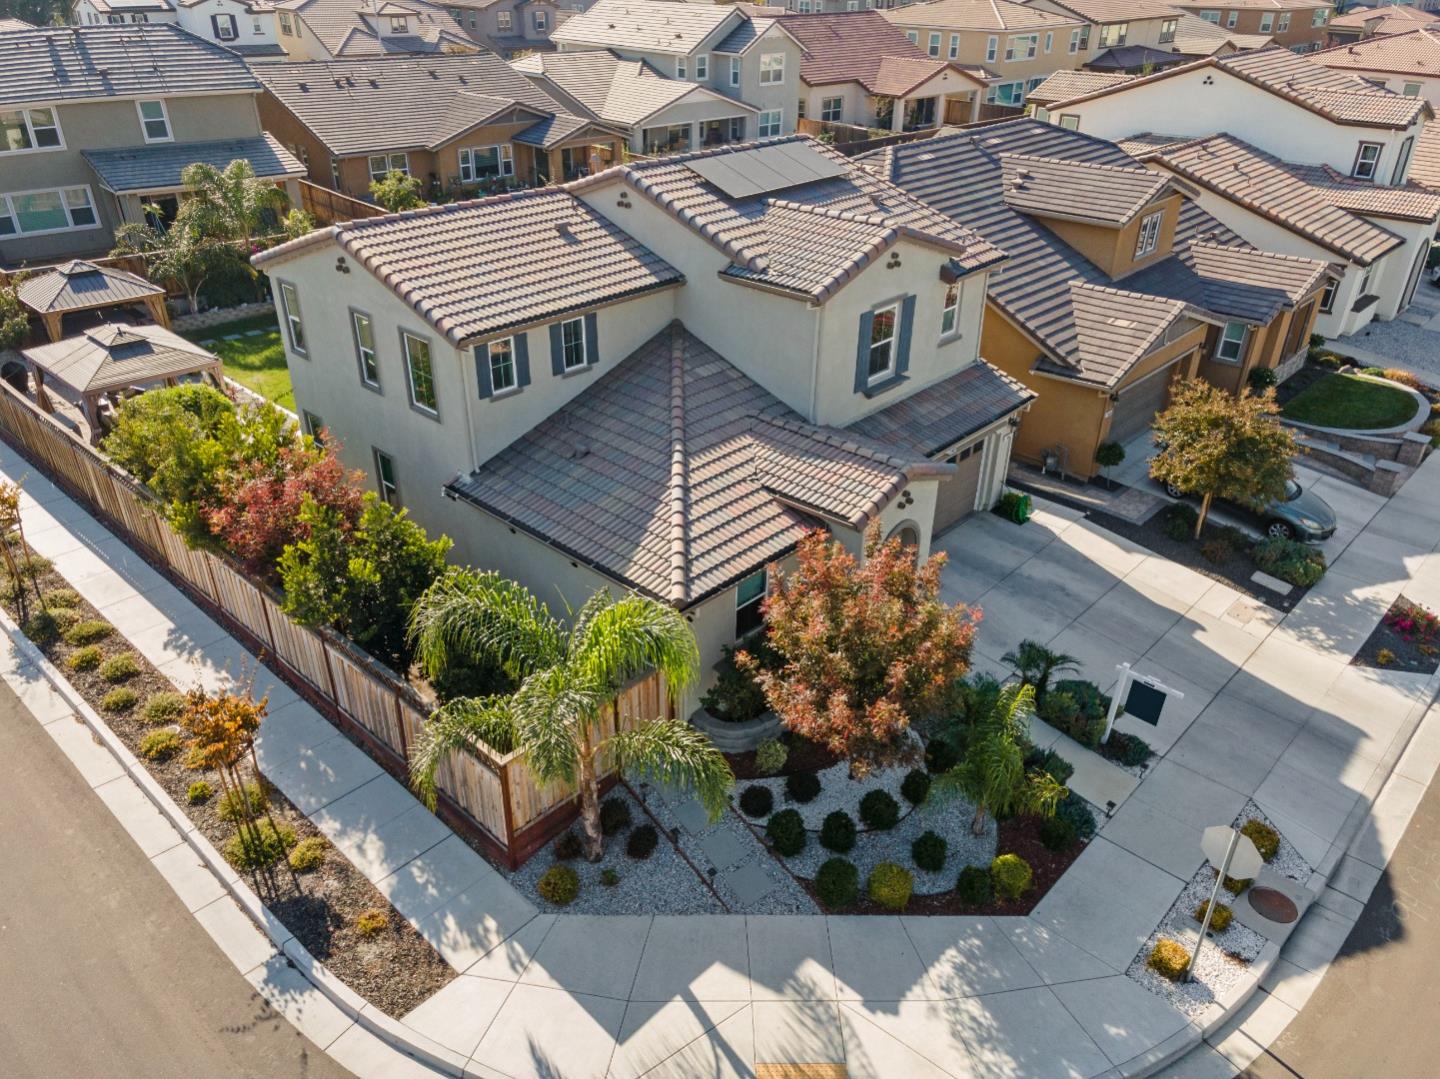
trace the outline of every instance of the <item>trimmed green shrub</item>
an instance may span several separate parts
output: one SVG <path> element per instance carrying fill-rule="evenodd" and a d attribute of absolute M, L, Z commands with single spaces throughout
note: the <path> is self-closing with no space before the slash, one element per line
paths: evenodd
<path fill-rule="evenodd" d="M 580 857 L 583 851 L 583 844 L 578 834 L 573 830 L 568 830 L 555 841 L 553 852 L 556 858 L 563 861 L 568 861 Z"/>
<path fill-rule="evenodd" d="M 1065 785 L 1073 775 L 1075 767 L 1052 750 L 1047 750 L 1043 755 L 1037 765 L 1039 770 L 1049 775 L 1060 785 Z"/>
<path fill-rule="evenodd" d="M 855 822 L 846 812 L 837 810 L 827 815 L 822 824 L 819 839 L 821 846 L 829 850 L 841 853 L 850 851 L 856 843 L 857 829 Z"/>
<path fill-rule="evenodd" d="M 825 860 L 819 869 L 814 882 L 817 895 L 823 905 L 831 911 L 850 907 L 858 899 L 859 883 L 858 869 L 848 860 L 839 856 Z"/>
<path fill-rule="evenodd" d="M 818 796 L 821 790 L 821 782 L 817 774 L 813 772 L 797 772 L 786 776 L 786 792 L 788 800 L 801 804 L 808 803 Z"/>
<path fill-rule="evenodd" d="M 1198 512 L 1194 507 L 1184 503 L 1175 503 L 1166 508 L 1161 517 L 1161 528 L 1168 537 L 1177 542 L 1184 542 L 1193 538 L 1198 518 Z"/>
<path fill-rule="evenodd" d="M 659 838 L 656 828 L 650 824 L 641 824 L 631 830 L 627 839 L 626 852 L 629 857 L 639 860 L 649 859 L 658 844 Z"/>
<path fill-rule="evenodd" d="M 40 610 L 31 615 L 22 626 L 22 631 L 27 638 L 38 645 L 45 645 L 53 642 L 61 637 L 62 629 L 54 611 L 48 610 Z"/>
<path fill-rule="evenodd" d="M 21 555 L 16 558 L 16 566 L 19 576 L 23 578 L 39 577 L 49 572 L 53 567 L 53 562 L 43 557 L 32 553 L 28 555 Z"/>
<path fill-rule="evenodd" d="M 113 684 L 127 681 L 140 673 L 140 667 L 138 659 L 133 653 L 126 652 L 111 657 L 103 662 L 100 667 L 100 674 L 105 681 Z"/>
<path fill-rule="evenodd" d="M 151 695 L 146 701 L 141 711 L 146 723 L 157 724 L 176 721 L 186 708 L 186 699 L 184 695 L 173 691 L 162 691 Z"/>
<path fill-rule="evenodd" d="M 881 862 L 872 869 L 867 880 L 867 893 L 872 900 L 886 909 L 898 911 L 904 909 L 910 899 L 913 889 L 913 874 L 895 863 Z"/>
<path fill-rule="evenodd" d="M 1001 899 L 1010 900 L 1017 899 L 1030 887 L 1033 875 L 1030 865 L 1018 855 L 1011 853 L 998 855 L 992 862 L 990 871 L 995 894 Z"/>
<path fill-rule="evenodd" d="M 1251 389 L 1258 393 L 1276 385 L 1278 380 L 1277 372 L 1272 368 L 1264 367 L 1256 367 L 1251 369 L 1247 377 L 1247 381 Z"/>
<path fill-rule="evenodd" d="M 759 818 L 767 816 L 772 812 L 774 803 L 773 793 L 771 789 L 759 784 L 752 784 L 743 790 L 739 798 L 739 806 L 742 812 L 752 818 Z"/>
<path fill-rule="evenodd" d="M 1147 966 L 1170 981 L 1179 981 L 1188 968 L 1190 959 L 1189 951 L 1181 942 L 1163 937 L 1154 947 L 1146 962 Z"/>
<path fill-rule="evenodd" d="M 111 636 L 114 631 L 113 626 L 102 620 L 85 620 L 75 624 L 64 632 L 64 638 L 67 643 L 73 646 L 82 646 L 96 643 Z"/>
<path fill-rule="evenodd" d="M 629 827 L 632 822 L 630 804 L 625 798 L 618 796 L 610 796 L 603 800 L 600 807 L 600 824 L 602 835 L 607 837 L 612 836 Z"/>
<path fill-rule="evenodd" d="M 77 592 L 68 588 L 57 588 L 45 591 L 42 596 L 43 605 L 50 608 L 63 608 L 68 609 L 80 606 L 81 598 Z"/>
<path fill-rule="evenodd" d="M 268 819 L 257 822 L 258 838 L 253 834 L 253 829 L 248 827 L 243 831 L 239 831 L 228 840 L 223 851 L 224 856 L 237 870 L 248 871 L 264 868 L 285 856 L 296 843 L 296 837 L 293 829 L 283 825 L 276 827 Z"/>
<path fill-rule="evenodd" d="M 1281 538 L 1267 538 L 1254 546 L 1251 552 L 1253 560 L 1260 569 L 1293 585 L 1301 587 L 1310 587 L 1319 581 L 1326 572 L 1326 562 L 1323 552 L 1300 542 Z"/>
<path fill-rule="evenodd" d="M 893 796 L 883 789 L 876 789 L 868 792 L 862 797 L 859 807 L 859 813 L 861 820 L 868 828 L 878 830 L 887 830 L 894 827 L 899 820 L 900 806 Z"/>
<path fill-rule="evenodd" d="M 961 754 L 958 746 L 948 738 L 937 737 L 930 739 L 926 747 L 925 757 L 926 769 L 932 776 L 949 771 L 960 763 Z"/>
<path fill-rule="evenodd" d="M 309 872 L 319 868 L 324 862 L 330 845 L 323 837 L 316 835 L 301 840 L 290 853 L 288 859 L 290 867 L 297 872 Z"/>
<path fill-rule="evenodd" d="M 1069 849 L 1076 841 L 1077 836 L 1075 827 L 1070 821 L 1058 816 L 1042 819 L 1038 831 L 1040 842 L 1049 850 L 1056 853 Z"/>
<path fill-rule="evenodd" d="M 537 891 L 541 897 L 551 904 L 562 907 L 570 904 L 578 895 L 580 888 L 580 880 L 576 871 L 566 864 L 555 864 L 545 871 L 536 883 Z"/>
<path fill-rule="evenodd" d="M 802 817 L 796 809 L 785 809 L 773 815 L 767 823 L 766 834 L 776 851 L 783 856 L 793 856 L 798 854 L 804 849 L 807 837 Z"/>
<path fill-rule="evenodd" d="M 1109 741 L 1101 747 L 1105 757 L 1126 766 L 1134 767 L 1146 763 L 1153 754 L 1149 744 L 1137 736 L 1119 731 L 1112 731 Z"/>
<path fill-rule="evenodd" d="M 722 658 L 716 666 L 717 679 L 712 688 L 701 697 L 700 704 L 708 713 L 721 721 L 739 723 L 756 719 L 769 709 L 764 691 L 751 673 L 740 669 L 734 658 L 738 651 L 754 652 L 748 644 L 738 649 L 732 645 L 722 648 Z"/>
<path fill-rule="evenodd" d="M 1251 878 L 1239 879 L 1226 876 L 1223 882 L 1224 889 L 1234 895 L 1238 895 L 1244 892 L 1253 882 Z"/>
<path fill-rule="evenodd" d="M 138 702 L 138 694 L 131 688 L 122 686 L 111 690 L 101 699 L 100 706 L 102 711 L 118 714 L 129 712 Z"/>
<path fill-rule="evenodd" d="M 992 886 L 990 874 L 983 868 L 978 866 L 966 866 L 961 871 L 957 879 L 956 892 L 961 902 L 967 905 L 976 906 L 987 904 L 992 900 Z"/>
<path fill-rule="evenodd" d="M 917 867 L 928 872 L 938 872 L 943 869 L 948 847 L 946 840 L 937 833 L 928 830 L 912 842 L 911 848 L 912 858 Z"/>
<path fill-rule="evenodd" d="M 1056 817 L 1067 821 L 1074 827 L 1077 838 L 1087 840 L 1093 837 L 1098 827 L 1094 814 L 1087 803 L 1077 794 L 1070 792 L 1057 806 Z"/>
<path fill-rule="evenodd" d="M 363 912 L 356 917 L 354 925 L 356 930 L 362 938 L 369 939 L 376 937 L 388 927 L 389 921 L 388 915 L 385 911 L 378 909 L 370 909 Z"/>
<path fill-rule="evenodd" d="M 1065 679 L 1057 682 L 1047 694 L 1037 711 L 1042 720 L 1089 748 L 1095 748 L 1103 735 L 1110 699 L 1092 682 L 1075 679 Z"/>
<path fill-rule="evenodd" d="M 1230 907 L 1222 903 L 1217 902 L 1210 923 L 1210 929 L 1215 932 L 1224 932 L 1233 921 L 1233 912 Z M 1197 923 L 1203 924 L 1210 905 L 1208 900 L 1198 905 L 1192 915 Z"/>
<path fill-rule="evenodd" d="M 222 820 L 232 823 L 245 819 L 245 799 L 248 798 L 251 814 L 258 814 L 266 810 L 269 805 L 267 792 L 263 783 L 257 780 L 253 780 L 244 784 L 244 796 L 238 791 L 228 791 L 222 797 L 216 808 L 216 813 Z"/>
<path fill-rule="evenodd" d="M 77 672 L 94 670 L 100 665 L 104 657 L 103 651 L 98 646 L 90 645 L 78 649 L 70 655 L 66 661 L 66 665 L 73 671 Z"/>
<path fill-rule="evenodd" d="M 208 801 L 213 795 L 213 789 L 209 783 L 203 780 L 199 780 L 190 784 L 187 793 L 187 800 L 190 805 L 198 805 Z"/>
<path fill-rule="evenodd" d="M 900 788 L 902 797 L 911 804 L 917 806 L 925 802 L 931 786 L 931 779 L 930 774 L 922 770 L 916 769 L 908 772 L 904 778 Z"/>
<path fill-rule="evenodd" d="M 620 883 L 621 877 L 617 870 L 610 868 L 606 868 L 601 871 L 600 877 L 600 881 L 603 886 L 610 888 L 616 887 Z"/>
<path fill-rule="evenodd" d="M 776 738 L 764 739 L 757 745 L 755 762 L 757 770 L 765 775 L 772 775 L 778 773 L 784 766 L 788 758 L 789 750 L 785 743 Z"/>
<path fill-rule="evenodd" d="M 1246 821 L 1239 830 L 1244 835 L 1251 839 L 1264 861 L 1271 862 L 1279 852 L 1280 836 L 1276 830 L 1258 819 L 1252 819 Z"/>

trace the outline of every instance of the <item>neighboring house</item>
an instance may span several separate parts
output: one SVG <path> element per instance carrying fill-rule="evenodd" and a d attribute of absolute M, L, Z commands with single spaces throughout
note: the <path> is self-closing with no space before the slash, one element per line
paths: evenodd
<path fill-rule="evenodd" d="M 1191 200 L 1184 185 L 1139 165 L 1114 144 L 1026 118 L 889 148 L 858 159 L 884 177 L 1011 254 L 1011 262 L 990 286 L 980 354 L 1039 395 L 1016 435 L 1016 457 L 1085 477 L 1095 474 L 1097 446 L 1145 437 L 1177 380 L 1197 376 L 1234 392 L 1244 391 L 1250 371 L 1263 366 L 1284 377 L 1302 365 L 1321 293 L 1330 274 L 1326 261 L 1255 250 Z"/>
<path fill-rule="evenodd" d="M 72 8 L 72 16 L 76 25 L 127 25 L 153 23 L 160 24 L 173 24 L 179 22 L 175 6 L 170 0 L 76 0 Z"/>
<path fill-rule="evenodd" d="M 598 0 L 589 10 L 567 19 L 551 36 L 561 52 L 607 50 L 624 59 L 643 61 L 664 76 L 701 85 L 746 103 L 758 109 L 753 137 L 770 137 L 794 132 L 798 105 L 804 98 L 797 79 L 802 57 L 801 47 L 775 16 L 779 10 L 738 4 L 730 5 L 674 3 L 663 0 Z"/>
<path fill-rule="evenodd" d="M 1413 30 L 1399 34 L 1369 38 L 1316 53 L 1312 58 L 1318 63 L 1333 69 L 1353 73 L 1377 85 L 1406 96 L 1422 97 L 1433 106 L 1440 104 L 1440 24 L 1433 28 Z"/>
<path fill-rule="evenodd" d="M 449 55 L 401 56 L 319 62 L 257 64 L 254 68 L 266 91 L 259 105 L 264 128 L 295 153 L 308 168 L 313 181 L 356 198 L 368 198 L 370 184 L 395 170 L 420 178 L 434 197 L 446 192 L 468 195 L 580 176 L 618 159 L 625 134 L 582 115 L 573 115 L 493 53 L 484 51 Z"/>
<path fill-rule="evenodd" d="M 903 31 L 932 58 L 951 60 L 990 74 L 994 80 L 987 90 L 985 101 L 1014 107 L 1025 103 L 1027 93 L 1055 71 L 1076 69 L 1086 59 L 1080 43 L 1088 31 L 1088 24 L 1076 15 L 1060 15 L 1032 5 L 999 0 L 938 0 L 886 10 L 885 18 Z"/>
<path fill-rule="evenodd" d="M 626 133 L 631 152 L 653 155 L 746 141 L 756 137 L 758 108 L 705 87 L 663 76 L 645 61 L 622 59 L 606 49 L 587 52 L 539 53 L 513 61 L 511 66 L 576 115 L 587 116 Z"/>
<path fill-rule="evenodd" d="M 1386 6 L 1375 8 L 1361 8 L 1330 18 L 1328 26 L 1328 44 L 1334 46 L 1380 35 L 1399 34 L 1415 29 L 1433 27 L 1440 22 L 1440 14 L 1408 6 Z"/>
<path fill-rule="evenodd" d="M 474 50 L 475 42 L 444 6 L 424 0 L 274 0 L 277 40 L 286 55 L 293 60 L 347 59 L 357 57 L 402 54 L 427 54 Z"/>
<path fill-rule="evenodd" d="M 1310 52 L 1322 48 L 1327 40 L 1328 25 L 1335 6 L 1333 0 L 1226 0 L 1222 4 L 1209 0 L 1176 0 L 1173 6 L 1241 34 L 1255 34 L 1273 37 L 1276 43 L 1295 52 Z"/>
<path fill-rule="evenodd" d="M 1163 0 L 1030 0 L 1035 7 L 1081 18 L 1089 24 L 1082 36 L 1079 49 L 1083 66 L 1099 71 L 1139 73 L 1159 69 L 1173 62 L 1173 45 L 1181 12 Z"/>
<path fill-rule="evenodd" d="M 454 541 L 456 558 L 518 579 L 553 607 L 578 606 L 596 589 L 635 590 L 684 610 L 695 631 L 706 676 L 684 704 L 694 709 L 722 649 L 759 628 L 769 565 L 786 560 L 807 529 L 825 528 L 855 551 L 871 522 L 928 555 L 935 532 L 996 501 L 1005 479 L 1013 427 L 1033 395 L 978 357 L 987 278 L 1006 256 L 989 243 L 810 138 L 793 138 L 632 163 L 571 184 L 339 225 L 256 256 L 274 285 L 297 402 L 337 435 L 346 464 L 365 469 L 378 491 Z"/>
<path fill-rule="evenodd" d="M 1180 15 L 1173 45 L 1174 51 L 1189 59 L 1228 55 L 1235 52 L 1255 50 L 1266 47 L 1274 42 L 1273 35 L 1257 34 L 1243 34 L 1190 13 Z"/>
<path fill-rule="evenodd" d="M 201 38 L 222 45 L 246 56 L 274 56 L 283 55 L 277 40 L 275 17 L 271 0 L 75 0 L 72 10 L 73 21 L 79 25 L 114 25 L 130 23 L 163 23 L 174 24 Z"/>
<path fill-rule="evenodd" d="M 443 0 L 443 5 L 470 36 L 507 58 L 526 52 L 554 51 L 555 46 L 550 38 L 556 27 L 575 14 L 588 8 L 594 0 Z"/>
<path fill-rule="evenodd" d="M 262 87 L 239 56 L 167 24 L 30 29 L 6 33 L 0 46 L 0 118 L 7 138 L 0 142 L 0 264 L 39 263 L 110 251 L 117 225 L 146 220 L 145 204 L 157 204 L 168 218 L 185 195 L 179 172 L 187 165 L 201 160 L 223 167 L 236 158 L 248 159 L 259 176 L 285 184 L 296 205 L 301 164 L 262 131 L 256 101 Z"/>
<path fill-rule="evenodd" d="M 1049 120 L 1049 111 L 1056 103 L 1087 95 L 1102 89 L 1106 89 L 1132 81 L 1138 76 L 1121 73 L 1108 73 L 1081 69 L 1081 70 L 1057 72 L 1032 89 L 1027 96 L 1027 103 L 1030 108 L 1030 114 L 1041 120 Z"/>

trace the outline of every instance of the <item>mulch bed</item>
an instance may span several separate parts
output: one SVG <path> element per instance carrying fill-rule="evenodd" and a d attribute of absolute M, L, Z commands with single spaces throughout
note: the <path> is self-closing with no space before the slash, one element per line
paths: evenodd
<path fill-rule="evenodd" d="M 276 864 L 278 891 L 260 878 L 250 882 L 270 909 L 309 950 L 347 985 L 388 1014 L 399 1018 L 454 979 L 456 972 L 340 852 L 330 847 L 320 868 L 293 877 L 283 861 Z M 98 643 L 107 658 L 130 650 L 141 671 L 123 684 L 137 692 L 141 702 L 129 713 L 103 712 L 99 701 L 114 688 L 97 671 L 72 671 L 65 660 L 78 649 L 60 640 L 38 646 L 137 757 L 143 736 L 166 725 L 152 726 L 143 719 L 144 701 L 153 693 L 188 688 L 176 686 L 150 664 L 118 632 Z M 146 769 L 216 848 L 222 850 L 236 829 L 217 815 L 221 788 L 217 774 L 186 767 L 184 750 L 164 762 L 141 759 Z M 298 842 L 321 833 L 278 790 L 267 784 L 271 814 L 278 826 L 294 829 Z M 388 914 L 389 926 L 368 940 L 354 928 L 357 915 L 374 909 Z M 211 785 L 215 795 L 200 805 L 188 805 L 189 785 L 203 779 Z M 70 587 L 67 581 L 52 568 L 37 577 L 41 592 Z M 84 620 L 104 620 L 83 598 L 74 608 Z M 9 616 L 20 622 L 18 606 L 7 592 L 0 600 Z M 30 614 L 38 608 L 33 591 L 26 596 Z M 0 583 L 10 583 L 0 569 Z"/>
<path fill-rule="evenodd" d="M 1407 635 L 1401 628 L 1390 624 L 1392 619 L 1427 610 L 1400 595 L 1351 661 L 1350 665 L 1411 673 L 1430 675 L 1440 669 L 1440 634 L 1418 630 Z"/>
<path fill-rule="evenodd" d="M 777 773 L 762 773 L 755 765 L 756 751 L 724 755 L 737 781 L 771 778 L 775 775 L 784 776 L 800 772 L 817 772 L 830 767 L 839 762 L 840 756 L 817 743 L 785 732 L 781 737 L 789 748 L 789 754 L 784 767 Z"/>

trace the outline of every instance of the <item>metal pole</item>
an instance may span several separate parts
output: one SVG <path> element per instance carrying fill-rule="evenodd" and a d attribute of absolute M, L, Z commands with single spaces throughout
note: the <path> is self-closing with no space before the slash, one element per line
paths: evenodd
<path fill-rule="evenodd" d="M 1100 740 L 1101 745 L 1107 743 L 1112 731 L 1115 720 L 1117 716 L 1121 701 L 1128 689 L 1132 676 L 1132 672 L 1130 663 L 1117 665 L 1116 669 L 1121 672 L 1119 681 L 1115 689 L 1107 715 L 1104 732 Z"/>
<path fill-rule="evenodd" d="M 1228 875 L 1234 853 L 1238 846 L 1239 832 L 1232 829 L 1232 835 L 1224 860 L 1217 877 L 1201 928 L 1200 934 L 1185 973 L 1184 982 L 1192 981 L 1198 958 L 1209 928 L 1221 886 Z"/>

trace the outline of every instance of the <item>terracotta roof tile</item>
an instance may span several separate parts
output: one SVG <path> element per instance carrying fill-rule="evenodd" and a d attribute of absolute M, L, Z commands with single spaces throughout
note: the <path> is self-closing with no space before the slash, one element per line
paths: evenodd
<path fill-rule="evenodd" d="M 941 73 L 952 69 L 971 81 L 976 79 L 962 67 L 929 56 L 878 10 L 783 16 L 779 22 L 806 50 L 801 63 L 801 79 L 810 86 L 856 82 L 877 95 L 899 96 Z"/>
<path fill-rule="evenodd" d="M 1440 194 L 1440 122 L 1431 122 L 1423 128 L 1415 146 L 1409 173 L 1410 181 Z"/>
<path fill-rule="evenodd" d="M 1123 227 L 1172 184 L 1168 178 L 1131 163 L 1110 165 L 1003 152 L 1000 156 L 1004 198 L 1010 206 L 1022 213 L 1083 219 Z"/>
<path fill-rule="evenodd" d="M 1440 27 L 1427 27 L 1389 35 L 1371 37 L 1349 44 L 1344 44 L 1312 54 L 1314 61 L 1330 68 L 1353 71 L 1403 74 L 1429 78 L 1440 77 Z"/>
<path fill-rule="evenodd" d="M 929 2 L 886 10 L 883 17 L 898 26 L 963 30 L 1003 30 L 1016 31 L 1070 28 L 1084 22 L 1080 17 L 1060 15 L 1029 4 L 1000 0 L 931 0 Z"/>
<path fill-rule="evenodd" d="M 1440 13 L 1421 10 L 1412 6 L 1392 5 L 1381 8 L 1371 8 L 1361 7 L 1341 15 L 1332 17 L 1329 21 L 1329 27 L 1362 29 L 1374 21 L 1373 34 L 1396 34 L 1422 26 L 1427 26 L 1440 21 Z"/>
<path fill-rule="evenodd" d="M 1136 76 L 1123 73 L 1098 72 L 1078 69 L 1055 71 L 1026 95 L 1026 102 L 1045 105 L 1066 100 L 1123 84 L 1133 80 Z"/>
<path fill-rule="evenodd" d="M 476 49 L 475 43 L 444 6 L 424 0 L 409 0 L 397 14 L 403 14 L 414 23 L 413 32 L 405 35 L 378 32 L 380 16 L 359 0 L 278 0 L 275 9 L 296 13 L 333 58 L 373 57 L 441 52 L 448 49 Z"/>
<path fill-rule="evenodd" d="M 725 5 L 663 2 L 659 0 L 599 0 L 587 10 L 571 16 L 552 32 L 551 39 L 562 44 L 686 55 L 695 49 L 726 22 L 736 16 L 733 8 Z"/>

